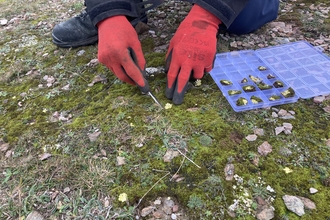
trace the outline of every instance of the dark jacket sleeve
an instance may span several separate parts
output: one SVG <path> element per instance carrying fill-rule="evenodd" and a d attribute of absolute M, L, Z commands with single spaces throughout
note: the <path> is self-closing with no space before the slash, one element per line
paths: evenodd
<path fill-rule="evenodd" d="M 139 17 L 143 13 L 161 4 L 165 0 L 140 1 L 142 0 L 84 0 L 87 7 L 87 11 L 94 25 L 108 17 L 119 15 L 124 15 L 130 17 Z"/>
<path fill-rule="evenodd" d="M 243 9 L 245 7 L 249 0 L 189 0 L 189 1 L 198 5 L 202 7 L 213 14 L 219 18 L 226 27 L 229 27 L 238 15 Z"/>

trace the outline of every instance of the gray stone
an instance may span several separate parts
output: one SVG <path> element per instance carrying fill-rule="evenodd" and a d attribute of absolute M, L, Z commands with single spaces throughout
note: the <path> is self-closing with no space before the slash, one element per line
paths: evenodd
<path fill-rule="evenodd" d="M 295 196 L 285 195 L 282 198 L 287 208 L 288 209 L 293 212 L 299 216 L 301 216 L 305 214 L 304 207 L 304 202 L 303 204 L 302 200 Z"/>

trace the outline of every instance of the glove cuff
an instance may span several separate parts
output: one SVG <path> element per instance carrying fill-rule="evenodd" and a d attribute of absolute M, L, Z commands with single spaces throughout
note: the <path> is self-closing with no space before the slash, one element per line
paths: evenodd
<path fill-rule="evenodd" d="M 110 17 L 103 19 L 105 20 L 102 20 L 95 25 L 99 28 L 101 27 L 99 26 L 103 26 L 107 25 L 107 23 L 111 22 L 111 23 L 115 22 L 118 24 L 116 25 L 121 25 L 121 23 L 127 21 L 128 23 L 128 18 L 127 20 L 126 16 L 122 15 L 117 15 L 115 16 Z"/>
<path fill-rule="evenodd" d="M 194 4 L 191 9 L 189 13 L 189 16 L 191 16 L 195 18 L 198 18 L 198 20 L 204 20 L 216 26 L 218 26 L 222 23 L 221 20 L 212 13 L 208 11 L 200 6 L 196 4 Z"/>

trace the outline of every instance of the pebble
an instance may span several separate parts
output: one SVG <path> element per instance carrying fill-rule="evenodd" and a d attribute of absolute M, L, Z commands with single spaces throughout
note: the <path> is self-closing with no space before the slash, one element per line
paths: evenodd
<path fill-rule="evenodd" d="M 316 96 L 316 98 L 315 96 L 313 100 L 315 104 L 316 102 L 317 104 L 321 103 L 325 100 L 325 96 Z"/>
<path fill-rule="evenodd" d="M 256 134 L 258 136 L 263 136 L 264 134 L 264 130 L 261 128 L 257 128 L 255 129 L 254 130 L 254 134 Z"/>
<path fill-rule="evenodd" d="M 298 196 L 298 197 L 303 203 L 305 208 L 311 210 L 316 209 L 316 206 L 314 202 L 307 198 Z"/>
<path fill-rule="evenodd" d="M 81 50 L 77 52 L 77 56 L 82 56 L 85 52 L 85 50 Z"/>
<path fill-rule="evenodd" d="M 293 212 L 299 216 L 301 216 L 305 214 L 304 208 L 304 204 L 303 204 L 302 200 L 295 196 L 285 195 L 282 198 L 287 208 L 288 209 Z"/>
<path fill-rule="evenodd" d="M 7 25 L 8 21 L 7 19 L 1 19 L 0 21 L 0 25 L 4 26 Z"/>
<path fill-rule="evenodd" d="M 256 214 L 257 219 L 260 220 L 269 220 L 274 218 L 274 210 L 271 208 L 267 208 L 265 209 L 264 209 Z"/>
<path fill-rule="evenodd" d="M 318 190 L 314 188 L 310 188 L 309 190 L 311 194 L 314 194 L 318 192 Z"/>
<path fill-rule="evenodd" d="M 173 213 L 171 215 L 171 219 L 174 220 L 178 219 L 177 218 L 177 215 Z"/>
<path fill-rule="evenodd" d="M 258 148 L 258 153 L 261 155 L 265 156 L 271 152 L 272 152 L 272 146 L 266 141 L 262 143 Z"/>

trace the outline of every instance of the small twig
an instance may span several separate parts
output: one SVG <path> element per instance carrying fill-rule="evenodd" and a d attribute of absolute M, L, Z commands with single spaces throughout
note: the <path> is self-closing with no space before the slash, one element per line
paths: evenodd
<path fill-rule="evenodd" d="M 171 173 L 169 172 L 162 177 L 154 184 L 153 185 L 141 198 L 138 203 L 134 208 L 134 209 L 137 208 L 143 199 L 156 185 L 163 179 Z"/>
<path fill-rule="evenodd" d="M 192 163 L 197 167 L 200 168 L 202 168 L 190 159 L 178 149 L 177 150 L 178 152 Z"/>
<path fill-rule="evenodd" d="M 185 157 L 183 157 L 182 164 L 181 162 L 180 166 L 177 171 L 176 171 L 174 175 L 173 174 L 170 180 L 171 182 L 173 178 L 181 169 L 181 167 L 182 167 L 185 160 Z"/>

